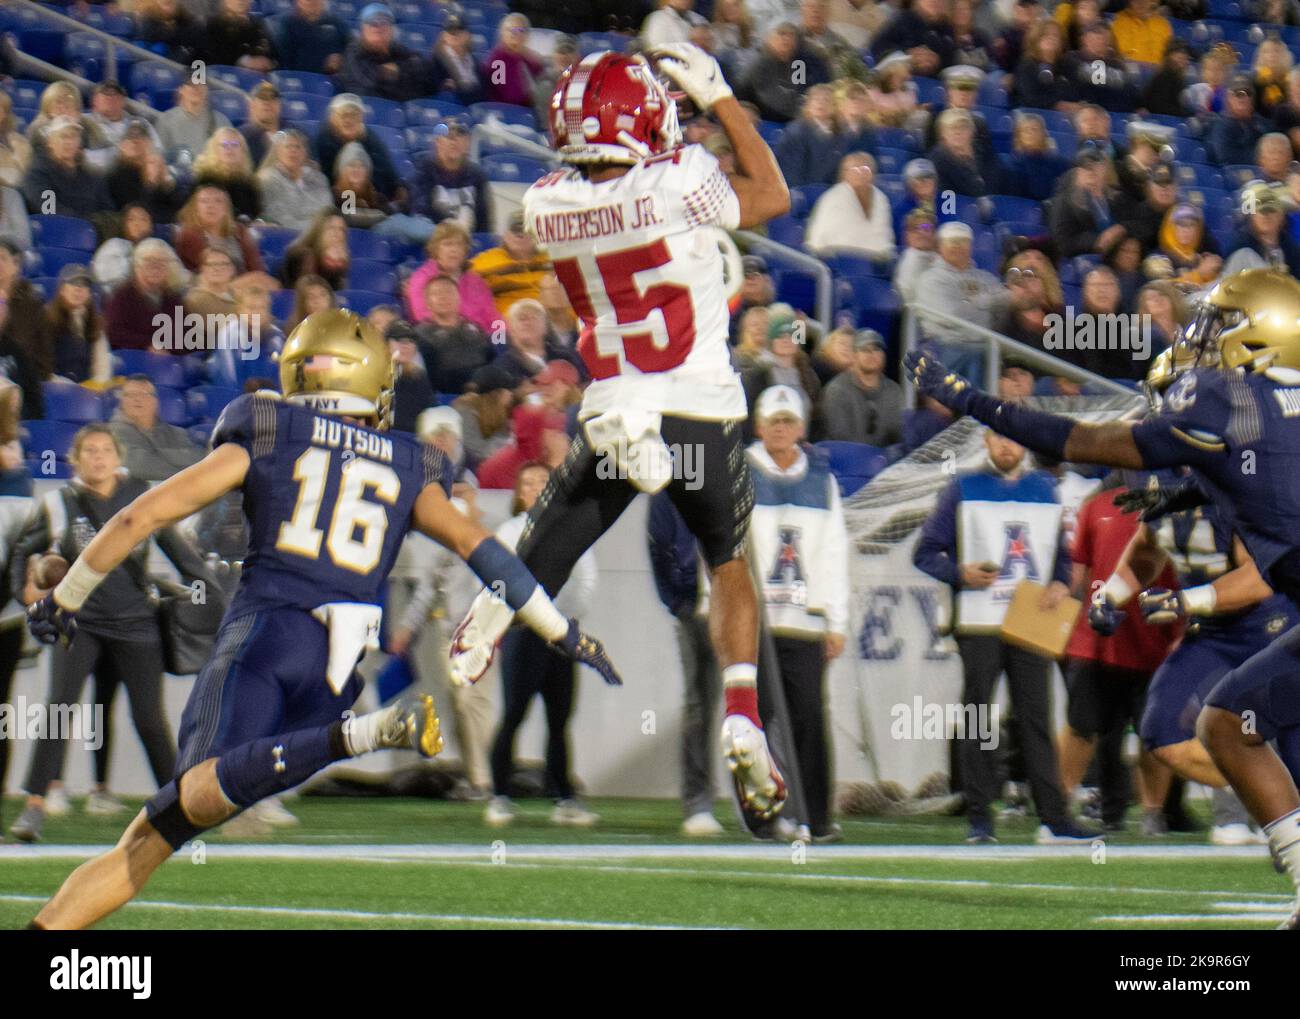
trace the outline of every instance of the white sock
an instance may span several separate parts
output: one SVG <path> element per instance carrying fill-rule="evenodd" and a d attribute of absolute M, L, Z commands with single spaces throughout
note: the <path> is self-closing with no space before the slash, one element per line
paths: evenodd
<path fill-rule="evenodd" d="M 1264 826 L 1270 847 L 1278 858 L 1282 861 L 1298 892 L 1300 892 L 1300 809 L 1297 809 Z"/>
<path fill-rule="evenodd" d="M 345 745 L 353 758 L 378 749 L 378 732 L 381 718 L 386 712 L 381 710 L 360 715 L 353 715 L 343 721 L 343 734 Z"/>
<path fill-rule="evenodd" d="M 756 687 L 757 675 L 757 665 L 748 663 L 740 663 L 725 667 L 722 672 L 722 676 L 724 687 L 739 686 L 747 686 Z"/>

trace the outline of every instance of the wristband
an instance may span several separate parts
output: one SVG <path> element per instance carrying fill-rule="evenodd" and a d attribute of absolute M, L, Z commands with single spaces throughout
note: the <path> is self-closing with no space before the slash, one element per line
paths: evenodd
<path fill-rule="evenodd" d="M 86 600 L 107 575 L 90 568 L 83 558 L 79 558 L 73 562 L 64 578 L 55 588 L 53 592 L 55 602 L 62 608 L 71 612 L 78 612 Z"/>
<path fill-rule="evenodd" d="M 1217 594 L 1212 584 L 1206 584 L 1181 591 L 1187 615 L 1206 616 L 1214 614 L 1217 601 Z"/>

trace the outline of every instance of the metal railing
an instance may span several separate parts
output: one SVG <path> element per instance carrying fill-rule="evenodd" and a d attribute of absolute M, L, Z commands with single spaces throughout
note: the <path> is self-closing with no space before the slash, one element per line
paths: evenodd
<path fill-rule="evenodd" d="M 964 334 L 983 342 L 986 361 L 984 390 L 991 393 L 997 393 L 1003 354 L 1013 355 L 1016 362 L 1055 376 L 1063 377 L 1108 394 L 1128 397 L 1140 404 L 1142 398 L 1135 390 L 994 331 L 913 302 L 905 305 L 902 336 L 902 355 L 918 347 L 922 332 L 919 319 Z M 908 408 L 915 406 L 915 388 L 908 384 L 905 388 L 905 403 Z"/>
<path fill-rule="evenodd" d="M 32 56 L 15 51 L 14 56 L 15 66 L 19 69 L 38 72 L 52 80 L 61 80 L 70 82 L 82 90 L 87 91 L 94 89 L 95 83 L 66 69 Z M 149 105 L 133 99 L 127 98 L 125 102 L 126 108 L 132 113 L 152 121 L 161 115 L 159 111 Z"/>
<path fill-rule="evenodd" d="M 825 263 L 799 250 L 779 243 L 753 231 L 734 231 L 733 236 L 747 244 L 747 254 L 768 254 L 797 266 L 814 276 L 816 291 L 814 316 L 824 330 L 830 330 L 832 318 L 833 275 Z M 497 121 L 489 120 L 474 127 L 471 132 L 471 158 L 478 162 L 484 140 L 503 144 L 522 153 L 553 163 L 558 161 L 555 151 L 548 147 L 514 133 Z"/>
<path fill-rule="evenodd" d="M 193 73 L 193 69 L 114 35 L 57 12 L 51 11 L 30 0 L 6 0 L 6 5 L 14 9 L 27 11 L 43 20 L 68 30 L 93 36 L 105 45 L 105 65 L 104 81 L 118 81 L 117 69 L 118 51 L 134 56 L 140 61 L 146 61 L 163 65 L 179 71 L 187 77 Z M 241 87 L 208 75 L 208 85 L 216 89 L 246 95 Z M 84 81 L 63 68 L 59 68 L 38 60 L 36 65 L 42 65 L 46 73 L 55 73 L 56 77 L 66 80 Z"/>

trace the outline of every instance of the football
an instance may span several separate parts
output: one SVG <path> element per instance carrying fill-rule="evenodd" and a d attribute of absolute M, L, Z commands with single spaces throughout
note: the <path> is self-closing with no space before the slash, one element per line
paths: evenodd
<path fill-rule="evenodd" d="M 37 559 L 33 572 L 33 583 L 39 590 L 49 590 L 58 584 L 68 572 L 69 564 L 66 559 L 56 554 L 46 554 Z"/>

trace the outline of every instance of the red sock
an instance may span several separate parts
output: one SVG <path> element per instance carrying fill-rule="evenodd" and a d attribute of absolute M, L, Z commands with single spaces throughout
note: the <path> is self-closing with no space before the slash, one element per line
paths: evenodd
<path fill-rule="evenodd" d="M 756 669 L 755 665 L 741 664 L 727 667 L 723 672 L 725 714 L 730 715 L 741 715 L 749 719 L 756 727 L 763 728 L 759 715 L 756 682 Z"/>

